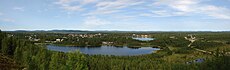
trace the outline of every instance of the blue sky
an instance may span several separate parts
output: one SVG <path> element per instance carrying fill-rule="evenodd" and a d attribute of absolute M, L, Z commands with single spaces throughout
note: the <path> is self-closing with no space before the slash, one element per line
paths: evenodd
<path fill-rule="evenodd" d="M 136 31 L 230 31 L 230 0 L 0 0 L 0 29 L 3 30 L 47 30 L 58 29 L 63 30 L 61 29 L 71 30 L 69 29 L 78 30 L 113 30 Z"/>

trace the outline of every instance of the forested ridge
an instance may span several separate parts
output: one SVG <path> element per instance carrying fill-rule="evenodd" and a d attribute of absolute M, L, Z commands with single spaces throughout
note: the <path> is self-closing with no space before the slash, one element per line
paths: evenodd
<path fill-rule="evenodd" d="M 4 63 L 0 63 L 0 69 L 6 70 L 13 69 L 18 69 L 39 70 L 88 70 L 87 63 L 85 55 L 81 54 L 79 51 L 67 53 L 57 52 L 47 50 L 44 46 L 39 46 L 35 45 L 31 42 L 26 40 L 15 38 L 11 36 L 12 37 L 8 36 L 8 38 L 5 33 L 1 33 L 1 54 L 2 54 L 11 58 L 15 60 L 18 67 L 12 68 L 10 67 L 12 66 L 3 66 Z"/>
<path fill-rule="evenodd" d="M 230 56 L 224 53 L 229 51 L 223 48 L 217 49 L 219 48 L 213 50 L 213 46 L 215 48 L 219 46 L 224 46 L 222 45 L 228 46 L 227 49 L 229 48 L 228 43 L 229 38 L 224 34 L 219 34 L 226 38 L 220 39 L 226 41 L 224 45 L 222 42 L 215 42 L 215 37 L 220 35 L 210 35 L 205 37 L 208 39 L 198 41 L 194 45 L 196 48 L 209 50 L 216 54 L 211 55 L 199 52 L 187 47 L 187 45 L 190 43 L 182 38 L 184 37 L 177 37 L 180 39 L 168 39 L 168 35 L 158 37 L 158 39 L 149 44 L 160 46 L 163 49 L 154 53 L 145 55 L 135 56 L 123 56 L 101 55 L 88 55 L 80 53 L 79 51 L 66 53 L 47 50 L 45 45 L 36 45 L 32 42 L 26 39 L 16 36 L 9 35 L 5 32 L 1 32 L 0 35 L 1 44 L 0 48 L 1 52 L 0 61 L 0 69 L 2 70 L 17 69 L 22 70 L 20 69 L 37 70 L 160 70 L 216 70 L 228 70 L 230 65 Z M 205 59 L 205 61 L 201 63 L 195 63 L 187 64 L 186 62 L 195 60 L 199 58 Z M 198 37 L 204 35 L 198 33 Z M 180 34 L 184 36 L 186 34 Z M 203 41 L 205 43 L 199 43 Z M 3 66 L 8 65 L 9 66 Z"/>

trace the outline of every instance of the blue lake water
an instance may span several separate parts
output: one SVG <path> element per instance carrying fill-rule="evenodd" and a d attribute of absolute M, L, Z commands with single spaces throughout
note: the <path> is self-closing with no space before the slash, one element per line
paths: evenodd
<path fill-rule="evenodd" d="M 105 55 L 110 55 L 125 56 L 141 55 L 144 54 L 150 54 L 157 50 L 161 50 L 158 48 L 146 47 L 134 48 L 124 47 L 126 46 L 122 47 L 107 46 L 95 47 L 75 47 L 59 46 L 51 45 L 47 45 L 47 49 L 55 51 L 67 52 L 79 50 L 81 52 L 85 54 L 94 55 L 98 54 Z"/>

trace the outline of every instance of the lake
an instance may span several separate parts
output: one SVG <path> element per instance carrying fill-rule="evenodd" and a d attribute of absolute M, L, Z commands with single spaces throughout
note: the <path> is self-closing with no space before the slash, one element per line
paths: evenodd
<path fill-rule="evenodd" d="M 131 38 L 133 39 L 141 41 L 150 41 L 156 39 L 154 38 Z"/>
<path fill-rule="evenodd" d="M 158 48 L 146 47 L 134 48 L 130 48 L 125 46 L 123 47 L 106 46 L 96 47 L 73 47 L 63 46 L 47 45 L 47 49 L 50 50 L 56 51 L 67 52 L 79 50 L 81 52 L 85 54 L 94 55 L 98 54 L 105 55 L 109 55 L 124 56 L 130 56 L 139 55 L 146 54 L 150 54 L 157 50 L 161 50 Z"/>

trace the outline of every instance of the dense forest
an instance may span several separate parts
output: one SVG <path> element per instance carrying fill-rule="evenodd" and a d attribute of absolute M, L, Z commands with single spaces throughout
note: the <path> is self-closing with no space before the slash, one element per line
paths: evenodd
<path fill-rule="evenodd" d="M 90 55 L 84 54 L 79 51 L 65 53 L 61 52 L 47 50 L 45 45 L 36 45 L 35 43 L 45 42 L 45 40 L 53 40 L 60 37 L 64 34 L 44 33 L 38 33 L 39 35 L 35 37 L 41 38 L 40 42 L 31 41 L 26 38 L 24 38 L 27 33 L 18 33 L 0 32 L 0 70 L 19 69 L 19 70 L 23 69 L 34 70 L 159 70 L 157 69 L 164 70 L 228 70 L 230 65 L 229 46 L 230 33 L 203 33 L 205 32 L 197 33 L 192 33 L 193 34 L 200 39 L 191 45 L 195 48 L 186 47 L 190 42 L 184 39 L 184 37 L 191 33 L 160 33 L 153 34 L 156 40 L 145 42 L 138 41 L 127 38 L 130 34 L 121 33 L 119 34 L 111 34 L 111 36 L 105 35 L 106 39 L 99 39 L 102 37 L 100 36 L 93 38 L 85 38 L 80 42 L 86 43 L 83 41 L 94 42 L 97 44 L 97 40 L 101 40 L 98 43 L 102 41 L 117 41 L 116 44 L 124 44 L 130 42 L 134 43 L 128 45 L 136 45 L 136 43 L 142 43 L 153 46 L 159 46 L 162 50 L 158 51 L 155 53 L 143 55 L 135 56 L 124 56 L 102 55 Z M 209 54 L 197 51 L 194 49 L 198 49 L 207 50 L 213 53 Z M 68 43 L 73 41 L 77 39 L 73 37 L 62 43 Z M 204 62 L 196 62 L 196 59 L 204 59 Z M 168 38 L 171 36 L 176 36 L 173 38 Z M 95 43 L 91 43 L 92 46 Z"/>
<path fill-rule="evenodd" d="M 44 46 L 39 46 L 35 45 L 31 42 L 23 39 L 14 38 L 13 36 L 8 36 L 4 33 L 1 33 L 1 54 L 5 55 L 5 57 L 7 57 L 11 58 L 17 62 L 14 64 L 18 65 L 13 67 L 16 69 L 20 69 L 37 70 L 88 70 L 88 66 L 87 65 L 88 63 L 86 59 L 87 59 L 87 57 L 79 52 L 79 51 L 67 53 L 57 52 L 47 50 Z M 0 69 L 7 70 L 12 68 L 11 64 L 0 63 Z"/>

